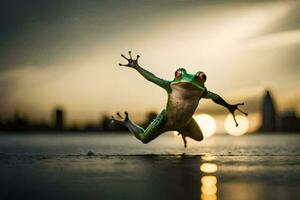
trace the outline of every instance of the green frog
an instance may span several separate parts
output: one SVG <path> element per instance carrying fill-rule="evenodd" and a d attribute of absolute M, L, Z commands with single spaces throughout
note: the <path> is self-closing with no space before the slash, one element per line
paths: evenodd
<path fill-rule="evenodd" d="M 203 141 L 203 134 L 200 127 L 193 117 L 193 115 L 198 105 L 201 98 L 210 99 L 214 102 L 227 108 L 228 110 L 233 116 L 236 126 L 238 126 L 234 113 L 237 110 L 246 115 L 248 115 L 237 106 L 244 105 L 244 103 L 233 104 L 229 104 L 217 94 L 210 91 L 204 86 L 207 79 L 205 72 L 199 71 L 194 74 L 189 74 L 184 68 L 180 68 L 175 71 L 174 79 L 171 81 L 165 80 L 158 77 L 141 67 L 138 62 L 140 56 L 138 55 L 134 60 L 129 50 L 129 59 L 122 54 L 120 55 L 129 62 L 126 64 L 119 64 L 119 66 L 123 66 L 135 69 L 137 71 L 145 78 L 163 88 L 168 93 L 168 98 L 166 108 L 162 110 L 158 116 L 154 119 L 146 129 L 139 126 L 130 120 L 127 112 L 125 112 L 125 117 L 122 117 L 120 113 L 116 113 L 120 119 L 115 119 L 112 115 L 112 122 L 126 127 L 134 134 L 137 139 L 144 143 L 148 143 L 156 138 L 163 133 L 169 131 L 177 131 L 179 136 L 181 134 L 185 148 L 187 145 L 186 136 L 197 141 Z"/>

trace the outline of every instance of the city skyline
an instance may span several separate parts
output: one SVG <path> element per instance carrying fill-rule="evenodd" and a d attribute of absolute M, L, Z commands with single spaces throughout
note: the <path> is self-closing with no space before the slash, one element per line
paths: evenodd
<path fill-rule="evenodd" d="M 260 99 L 259 123 L 252 127 L 248 125 L 252 123 L 251 118 L 239 118 L 238 121 L 242 127 L 235 129 L 232 120 L 228 121 L 228 115 L 231 118 L 230 114 L 224 115 L 211 115 L 208 111 L 208 113 L 195 114 L 194 117 L 199 124 L 203 132 L 209 131 L 208 137 L 209 135 L 217 133 L 224 133 L 235 134 L 232 132 L 236 132 L 237 136 L 247 133 L 253 133 L 262 132 L 266 133 L 283 132 L 300 132 L 300 118 L 296 110 L 292 108 L 282 111 L 278 110 L 276 102 L 272 95 L 272 91 L 266 90 L 264 94 Z M 13 118 L 0 121 L 0 131 L 28 131 L 40 131 L 63 132 L 67 131 L 70 132 L 108 132 L 115 131 L 117 132 L 122 131 L 129 132 L 124 127 L 113 124 L 109 115 L 99 114 L 98 118 L 91 121 L 87 121 L 67 122 L 68 111 L 61 106 L 53 108 L 47 120 L 41 119 L 37 121 L 33 121 L 29 115 L 26 115 L 16 112 Z M 147 113 L 145 112 L 142 117 L 139 117 L 138 124 L 145 127 L 156 117 L 157 112 L 152 111 Z M 209 117 L 212 120 L 208 121 L 200 117 L 203 114 Z M 222 130 L 219 126 L 220 125 L 224 127 Z"/>

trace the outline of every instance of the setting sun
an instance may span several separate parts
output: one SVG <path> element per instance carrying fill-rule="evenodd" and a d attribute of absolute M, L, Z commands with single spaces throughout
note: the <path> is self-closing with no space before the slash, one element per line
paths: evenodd
<path fill-rule="evenodd" d="M 249 125 L 249 121 L 247 117 L 241 115 L 237 115 L 236 117 L 237 123 L 238 121 L 238 126 L 235 126 L 235 123 L 233 118 L 231 114 L 228 114 L 225 120 L 225 128 L 227 132 L 228 133 L 233 136 L 239 136 L 243 135 L 248 131 Z"/>
<path fill-rule="evenodd" d="M 193 118 L 196 120 L 200 127 L 203 133 L 203 136 L 206 138 L 212 136 L 214 133 L 215 135 L 216 127 L 216 123 L 214 119 L 214 118 L 207 114 L 201 114 L 197 115 Z"/>

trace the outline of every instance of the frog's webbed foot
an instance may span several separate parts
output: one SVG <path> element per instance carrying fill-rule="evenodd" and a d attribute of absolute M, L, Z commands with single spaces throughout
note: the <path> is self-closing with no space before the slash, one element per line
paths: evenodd
<path fill-rule="evenodd" d="M 132 58 L 131 51 L 129 51 L 129 58 L 128 58 L 122 54 L 120 55 L 129 62 L 127 63 L 129 64 L 123 64 L 119 63 L 119 66 L 124 66 L 128 67 L 135 68 L 139 66 L 138 64 L 138 60 L 140 56 L 138 54 L 137 57 L 138 58 L 134 59 Z"/>
<path fill-rule="evenodd" d="M 235 111 L 236 110 L 237 110 L 246 116 L 248 116 L 248 113 L 245 112 L 241 110 L 238 106 L 243 105 L 245 104 L 243 103 L 237 103 L 239 104 L 229 105 L 231 106 L 229 110 L 230 110 L 230 111 L 233 116 L 233 118 L 234 120 L 237 128 L 238 124 L 234 113 Z"/>
<path fill-rule="evenodd" d="M 123 117 L 122 116 L 119 112 L 116 113 L 117 115 L 121 120 L 119 120 L 115 119 L 114 115 L 113 117 L 112 115 L 111 122 L 114 123 L 128 127 L 127 126 L 129 119 L 128 114 L 129 113 L 125 111 L 124 114 L 125 114 L 125 118 Z"/>
<path fill-rule="evenodd" d="M 144 132 L 144 129 L 141 127 L 135 124 L 130 120 L 128 116 L 128 112 L 124 112 L 125 114 L 125 119 L 118 111 L 116 114 L 119 119 L 115 119 L 114 115 L 113 117 L 112 115 L 111 122 L 113 123 L 124 126 L 125 127 L 131 132 L 138 138 L 140 137 L 138 136 Z"/>

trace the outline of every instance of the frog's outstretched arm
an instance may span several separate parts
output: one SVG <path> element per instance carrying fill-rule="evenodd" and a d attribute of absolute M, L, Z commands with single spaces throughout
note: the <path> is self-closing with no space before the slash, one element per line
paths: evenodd
<path fill-rule="evenodd" d="M 152 73 L 144 69 L 138 64 L 138 60 L 140 56 L 138 54 L 136 59 L 132 59 L 131 52 L 130 50 L 129 53 L 130 58 L 125 57 L 122 53 L 121 56 L 128 61 L 128 64 L 124 65 L 125 64 L 119 64 L 120 66 L 124 66 L 136 69 L 143 77 L 152 82 L 158 85 L 163 88 L 168 92 L 171 92 L 170 83 L 170 81 L 164 80 L 156 76 Z"/>
<path fill-rule="evenodd" d="M 248 114 L 240 109 L 239 110 L 238 106 L 243 105 L 244 105 L 244 103 L 232 104 L 228 104 L 223 98 L 216 94 L 212 92 L 206 90 L 204 95 L 203 98 L 212 99 L 215 103 L 223 106 L 226 107 L 233 116 L 234 120 L 236 124 L 237 127 L 238 125 L 238 124 L 235 117 L 234 112 L 237 110 L 241 112 L 242 113 L 247 116 Z"/>

